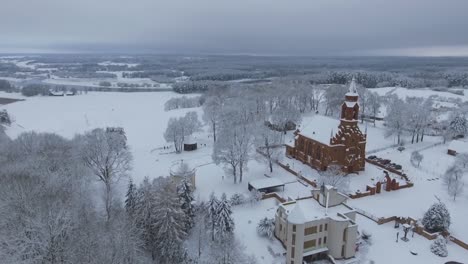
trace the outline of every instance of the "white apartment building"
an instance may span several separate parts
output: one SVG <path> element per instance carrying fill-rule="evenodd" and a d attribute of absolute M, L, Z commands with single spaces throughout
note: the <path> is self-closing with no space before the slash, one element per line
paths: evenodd
<path fill-rule="evenodd" d="M 355 222 L 355 216 L 356 212 L 350 207 L 345 204 L 347 196 L 338 192 L 337 189 L 331 186 L 323 186 L 322 189 L 312 190 L 312 197 L 287 202 L 280 205 L 277 210 L 275 218 L 275 236 L 282 242 L 286 249 L 286 264 L 302 264 L 305 260 L 306 262 L 323 258 L 329 255 L 335 259 L 344 259 L 351 258 L 355 256 L 357 238 L 358 234 L 358 227 Z"/>

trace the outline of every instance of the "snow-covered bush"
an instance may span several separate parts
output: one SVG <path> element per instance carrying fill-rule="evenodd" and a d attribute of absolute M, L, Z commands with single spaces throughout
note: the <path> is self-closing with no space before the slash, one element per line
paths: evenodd
<path fill-rule="evenodd" d="M 262 193 L 256 190 L 251 190 L 253 191 L 250 191 L 249 201 L 251 204 L 255 204 L 259 202 L 262 199 L 263 195 Z"/>
<path fill-rule="evenodd" d="M 7 126 L 11 125 L 11 119 L 7 111 L 5 110 L 0 110 L 0 125 L 7 125 Z"/>
<path fill-rule="evenodd" d="M 230 199 L 231 205 L 235 206 L 236 205 L 240 205 L 245 203 L 246 202 L 246 198 L 243 194 L 239 193 L 234 193 L 231 197 Z"/>
<path fill-rule="evenodd" d="M 446 243 L 446 239 L 442 236 L 439 235 L 430 246 L 431 252 L 438 256 L 443 257 L 447 257 L 448 255 L 448 253 Z"/>
<path fill-rule="evenodd" d="M 366 242 L 370 243 L 370 242 L 372 235 L 371 233 L 365 230 L 362 230 L 361 232 L 361 236 L 362 240 L 366 241 Z"/>
<path fill-rule="evenodd" d="M 417 151 L 413 151 L 411 154 L 411 158 L 410 160 L 413 165 L 413 166 L 418 167 L 420 166 L 420 164 L 422 161 L 424 157 L 421 153 Z"/>
<path fill-rule="evenodd" d="M 423 220 L 422 218 L 422 223 L 426 230 L 433 232 L 437 232 L 446 230 L 450 227 L 451 219 L 450 214 L 444 203 L 439 202 L 433 204 L 424 215 Z"/>
<path fill-rule="evenodd" d="M 275 224 L 275 220 L 272 218 L 270 219 L 266 217 L 262 219 L 261 219 L 258 224 L 257 227 L 257 231 L 260 236 L 264 236 L 270 238 L 272 238 L 274 233 Z"/>

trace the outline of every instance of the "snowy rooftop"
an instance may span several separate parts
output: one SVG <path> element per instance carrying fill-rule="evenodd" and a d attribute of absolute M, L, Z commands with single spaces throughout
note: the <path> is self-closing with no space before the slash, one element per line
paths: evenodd
<path fill-rule="evenodd" d="M 457 152 L 458 153 L 468 153 L 468 141 L 462 140 L 454 140 L 449 144 L 448 148 L 449 150 L 453 150 Z"/>
<path fill-rule="evenodd" d="M 338 220 L 346 220 L 336 215 L 339 213 L 343 214 L 353 210 L 343 205 L 339 205 L 331 207 L 329 207 L 327 213 L 325 211 L 325 207 L 321 206 L 314 198 L 298 200 L 296 202 L 286 203 L 281 205 L 285 210 L 288 215 L 288 221 L 292 223 L 298 224 L 316 220 L 321 219 L 325 217 L 329 217 Z"/>
<path fill-rule="evenodd" d="M 276 178 L 263 178 L 265 179 L 260 179 L 251 181 L 250 180 L 249 185 L 253 187 L 254 189 L 259 190 L 267 188 L 277 187 L 280 186 L 284 186 L 284 183 L 280 180 Z"/>
<path fill-rule="evenodd" d="M 315 115 L 312 117 L 307 119 L 307 123 L 303 123 L 299 129 L 300 130 L 300 134 L 307 137 L 328 145 L 330 143 L 331 133 L 333 129 L 333 134 L 337 132 L 340 121 L 335 119 L 319 115 Z"/>

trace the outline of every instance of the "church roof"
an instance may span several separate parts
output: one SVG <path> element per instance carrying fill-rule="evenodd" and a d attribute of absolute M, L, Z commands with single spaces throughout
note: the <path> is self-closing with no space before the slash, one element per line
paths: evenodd
<path fill-rule="evenodd" d="M 327 145 L 331 144 L 330 143 L 330 133 L 332 130 L 335 131 L 337 130 L 340 123 L 340 121 L 332 118 L 320 115 L 315 115 L 311 118 L 307 119 L 307 123 L 303 123 L 299 128 L 300 131 L 299 134 Z"/>
<path fill-rule="evenodd" d="M 348 96 L 358 96 L 357 90 L 357 86 L 355 78 L 353 77 L 351 82 L 349 86 L 348 92 L 345 94 Z"/>

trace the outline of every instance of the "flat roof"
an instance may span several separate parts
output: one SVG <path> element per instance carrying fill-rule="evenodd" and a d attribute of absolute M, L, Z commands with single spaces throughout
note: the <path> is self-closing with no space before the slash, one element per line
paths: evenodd
<path fill-rule="evenodd" d="M 255 180 L 249 182 L 249 185 L 253 187 L 254 189 L 259 190 L 267 188 L 271 188 L 275 187 L 284 186 L 284 183 L 280 180 L 276 178 L 264 178 Z"/>
<path fill-rule="evenodd" d="M 303 253 L 303 257 L 311 256 L 319 253 L 326 252 L 329 250 L 328 247 L 323 247 L 321 248 L 316 249 L 308 251 L 307 251 Z"/>
<path fill-rule="evenodd" d="M 458 153 L 468 153 L 468 142 L 463 140 L 455 140 L 451 141 L 448 147 L 449 150 L 453 150 L 457 152 Z"/>
<path fill-rule="evenodd" d="M 300 130 L 299 134 L 327 145 L 331 144 L 330 143 L 331 133 L 333 129 L 333 135 L 338 131 L 338 127 L 340 123 L 339 120 L 324 116 L 320 115 L 315 115 L 312 117 L 307 119 L 307 123 L 302 123 L 298 130 Z"/>

